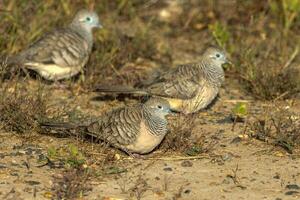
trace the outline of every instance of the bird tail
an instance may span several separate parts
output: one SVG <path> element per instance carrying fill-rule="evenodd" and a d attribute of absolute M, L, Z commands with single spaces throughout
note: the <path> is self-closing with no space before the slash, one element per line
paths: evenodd
<path fill-rule="evenodd" d="M 147 95 L 150 93 L 144 89 L 133 88 L 121 86 L 97 86 L 94 90 L 94 92 L 112 93 L 127 94 L 134 94 Z"/>
<path fill-rule="evenodd" d="M 41 122 L 40 125 L 42 127 L 60 128 L 63 129 L 75 129 L 79 126 L 72 123 L 56 122 Z"/>
<path fill-rule="evenodd" d="M 87 131 L 87 127 L 83 125 L 78 125 L 73 123 L 55 122 L 40 122 L 40 125 L 39 123 L 42 132 L 45 133 L 49 133 L 49 132 L 53 134 L 53 133 L 61 136 L 65 136 L 69 135 L 80 136 L 86 135 Z"/>
<path fill-rule="evenodd" d="M 7 66 L 12 66 L 21 65 L 23 59 L 21 55 L 15 55 L 11 56 L 8 56 L 4 57 L 3 61 L 5 62 Z"/>
<path fill-rule="evenodd" d="M 0 76 L 1 80 L 2 78 L 6 79 L 12 77 L 12 75 L 16 75 L 18 73 L 16 73 L 20 66 L 18 58 L 14 56 L 11 57 L 6 55 L 0 55 Z"/>

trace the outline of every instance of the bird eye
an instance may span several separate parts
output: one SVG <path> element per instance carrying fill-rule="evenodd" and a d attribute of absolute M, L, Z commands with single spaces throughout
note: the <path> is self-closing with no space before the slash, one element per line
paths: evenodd
<path fill-rule="evenodd" d="M 218 52 L 216 55 L 217 58 L 220 58 L 221 56 Z"/>
<path fill-rule="evenodd" d="M 163 107 L 160 105 L 157 106 L 158 109 L 162 109 Z"/>
<path fill-rule="evenodd" d="M 87 16 L 86 21 L 90 22 L 92 20 L 89 16 L 88 18 Z"/>

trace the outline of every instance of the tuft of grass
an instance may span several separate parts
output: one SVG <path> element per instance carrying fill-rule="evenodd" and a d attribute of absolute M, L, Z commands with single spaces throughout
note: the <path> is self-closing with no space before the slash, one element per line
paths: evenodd
<path fill-rule="evenodd" d="M 130 79 L 123 74 L 129 74 L 132 72 L 124 72 L 124 68 L 128 63 L 132 63 L 139 62 L 139 60 L 155 60 L 158 53 L 157 45 L 157 39 L 151 35 L 154 33 L 151 31 L 152 23 L 145 24 L 138 19 L 134 19 L 131 25 L 136 24 L 134 29 L 126 30 L 129 28 L 116 28 L 116 27 L 109 29 L 103 31 L 100 36 L 101 44 L 95 44 L 95 51 L 97 54 L 91 56 L 90 63 L 86 69 L 87 73 L 87 83 L 84 83 L 92 87 L 95 85 L 103 83 L 103 81 L 107 81 L 107 77 L 114 81 L 115 84 Z M 103 77 L 103 79 L 99 79 L 99 77 Z M 135 78 L 132 75 L 131 78 Z"/>
<path fill-rule="evenodd" d="M 87 169 L 79 168 L 72 168 L 63 172 L 60 177 L 55 177 L 52 189 L 54 196 L 53 194 L 53 199 L 82 199 L 86 194 L 88 192 L 92 190 L 90 185 L 88 183 L 89 177 L 90 179 L 90 174 L 88 170 Z"/>
<path fill-rule="evenodd" d="M 246 116 L 248 113 L 247 105 L 244 103 L 238 102 L 232 110 L 232 111 L 235 117 L 236 116 L 242 118 Z"/>
<path fill-rule="evenodd" d="M 12 131 L 18 133 L 26 133 L 38 130 L 39 125 L 37 121 L 46 116 L 46 104 L 44 96 L 42 89 L 38 89 L 37 91 L 30 92 L 26 90 L 24 85 L 24 87 L 17 88 L 19 87 L 12 88 L 6 89 L 8 90 L 3 89 L 0 93 L 1 93 L 0 102 L 0 126 L 6 131 Z"/>
<path fill-rule="evenodd" d="M 247 117 L 248 111 L 248 107 L 246 103 L 238 102 L 232 110 L 232 112 L 231 117 L 233 121 L 232 130 L 233 132 L 234 130 L 234 128 L 237 122 L 244 122 L 246 117 Z"/>
<path fill-rule="evenodd" d="M 277 1 L 270 1 L 270 5 L 271 11 L 276 15 L 274 16 L 278 16 L 283 28 L 283 32 L 285 36 L 286 36 L 296 21 L 300 14 L 300 1 L 296 0 L 279 0 Z"/>
<path fill-rule="evenodd" d="M 48 148 L 48 152 L 47 154 L 48 158 L 51 162 L 55 162 L 57 161 L 62 164 L 65 168 L 69 169 L 70 168 L 80 168 L 84 165 L 86 164 L 86 159 L 85 157 L 78 148 L 78 147 L 73 144 L 70 144 L 66 147 L 62 147 L 56 148 L 52 147 Z"/>
<path fill-rule="evenodd" d="M 241 52 L 239 62 L 234 70 L 241 82 L 244 88 L 257 99 L 272 100 L 280 98 L 284 99 L 292 97 L 300 91 L 300 70 L 294 65 L 293 65 L 299 53 L 299 46 L 294 47 L 294 49 L 291 49 L 289 44 L 290 42 L 277 38 L 281 45 L 282 46 L 278 46 L 274 39 L 267 40 L 255 46 Z"/>
<path fill-rule="evenodd" d="M 145 195 L 144 194 L 146 191 L 151 189 L 151 185 L 150 187 L 147 181 L 148 180 L 144 178 L 140 175 L 136 181 L 133 187 L 129 189 L 130 195 L 131 196 L 135 197 L 138 200 L 142 200 Z"/>
<path fill-rule="evenodd" d="M 195 136 L 195 130 L 194 130 L 196 123 L 196 116 L 192 114 L 191 115 L 177 114 L 179 115 L 175 117 L 177 118 L 172 118 L 172 120 L 170 120 L 170 131 L 166 136 L 164 140 L 161 145 L 161 149 L 165 151 L 177 152 L 192 156 L 198 155 L 198 154 L 207 152 L 208 150 L 204 143 L 205 143 L 205 137 L 203 136 Z"/>
<path fill-rule="evenodd" d="M 218 21 L 213 24 L 209 25 L 209 29 L 211 32 L 218 45 L 225 49 L 227 49 L 226 48 L 228 44 L 229 40 L 231 37 L 230 33 L 225 25 L 223 25 L 219 22 Z"/>
<path fill-rule="evenodd" d="M 248 123 L 248 127 L 250 128 L 250 136 L 263 141 L 267 142 L 276 146 L 280 146 L 288 152 L 292 154 L 295 148 L 300 149 L 300 119 L 298 115 L 285 108 L 273 108 L 271 112 L 265 112 L 265 114 L 261 116 L 253 118 L 255 119 Z"/>
<path fill-rule="evenodd" d="M 70 146 L 69 144 L 69 155 L 67 159 L 67 164 L 71 167 L 75 167 L 83 165 L 86 161 L 85 162 L 85 157 L 83 155 L 76 146 L 71 144 Z"/>

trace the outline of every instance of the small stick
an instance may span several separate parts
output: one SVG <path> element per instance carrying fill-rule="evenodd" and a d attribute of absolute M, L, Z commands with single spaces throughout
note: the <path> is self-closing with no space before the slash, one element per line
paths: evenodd
<path fill-rule="evenodd" d="M 244 100 L 234 99 L 230 99 L 228 100 L 224 100 L 221 102 L 228 103 L 236 103 L 240 102 L 241 103 L 245 103 L 252 102 L 252 100 Z"/>
<path fill-rule="evenodd" d="M 166 157 L 150 158 L 143 158 L 143 160 L 155 160 L 172 161 L 189 160 L 203 159 L 208 158 L 206 159 L 213 157 L 218 157 L 216 156 L 200 155 L 198 156 L 184 156 L 170 157 Z M 127 158 L 123 158 L 123 160 L 130 160 L 133 158 L 129 157 Z"/>
<path fill-rule="evenodd" d="M 286 63 L 282 68 L 282 70 L 284 70 L 289 67 L 296 57 L 298 55 L 299 51 L 299 46 L 297 46 L 289 59 Z"/>
<path fill-rule="evenodd" d="M 276 101 L 280 99 L 289 94 L 289 91 L 287 91 L 283 93 L 274 99 L 273 101 Z"/>

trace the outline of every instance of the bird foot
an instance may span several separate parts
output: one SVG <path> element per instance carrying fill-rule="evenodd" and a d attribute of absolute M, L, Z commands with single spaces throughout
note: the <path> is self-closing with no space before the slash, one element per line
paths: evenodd
<path fill-rule="evenodd" d="M 136 159 L 145 159 L 145 156 L 137 153 L 133 153 L 126 149 L 124 149 L 124 153 L 125 151 L 131 158 Z"/>
<path fill-rule="evenodd" d="M 71 88 L 70 87 L 70 86 L 60 82 L 55 82 L 52 86 L 53 89 L 58 89 L 63 90 Z"/>

